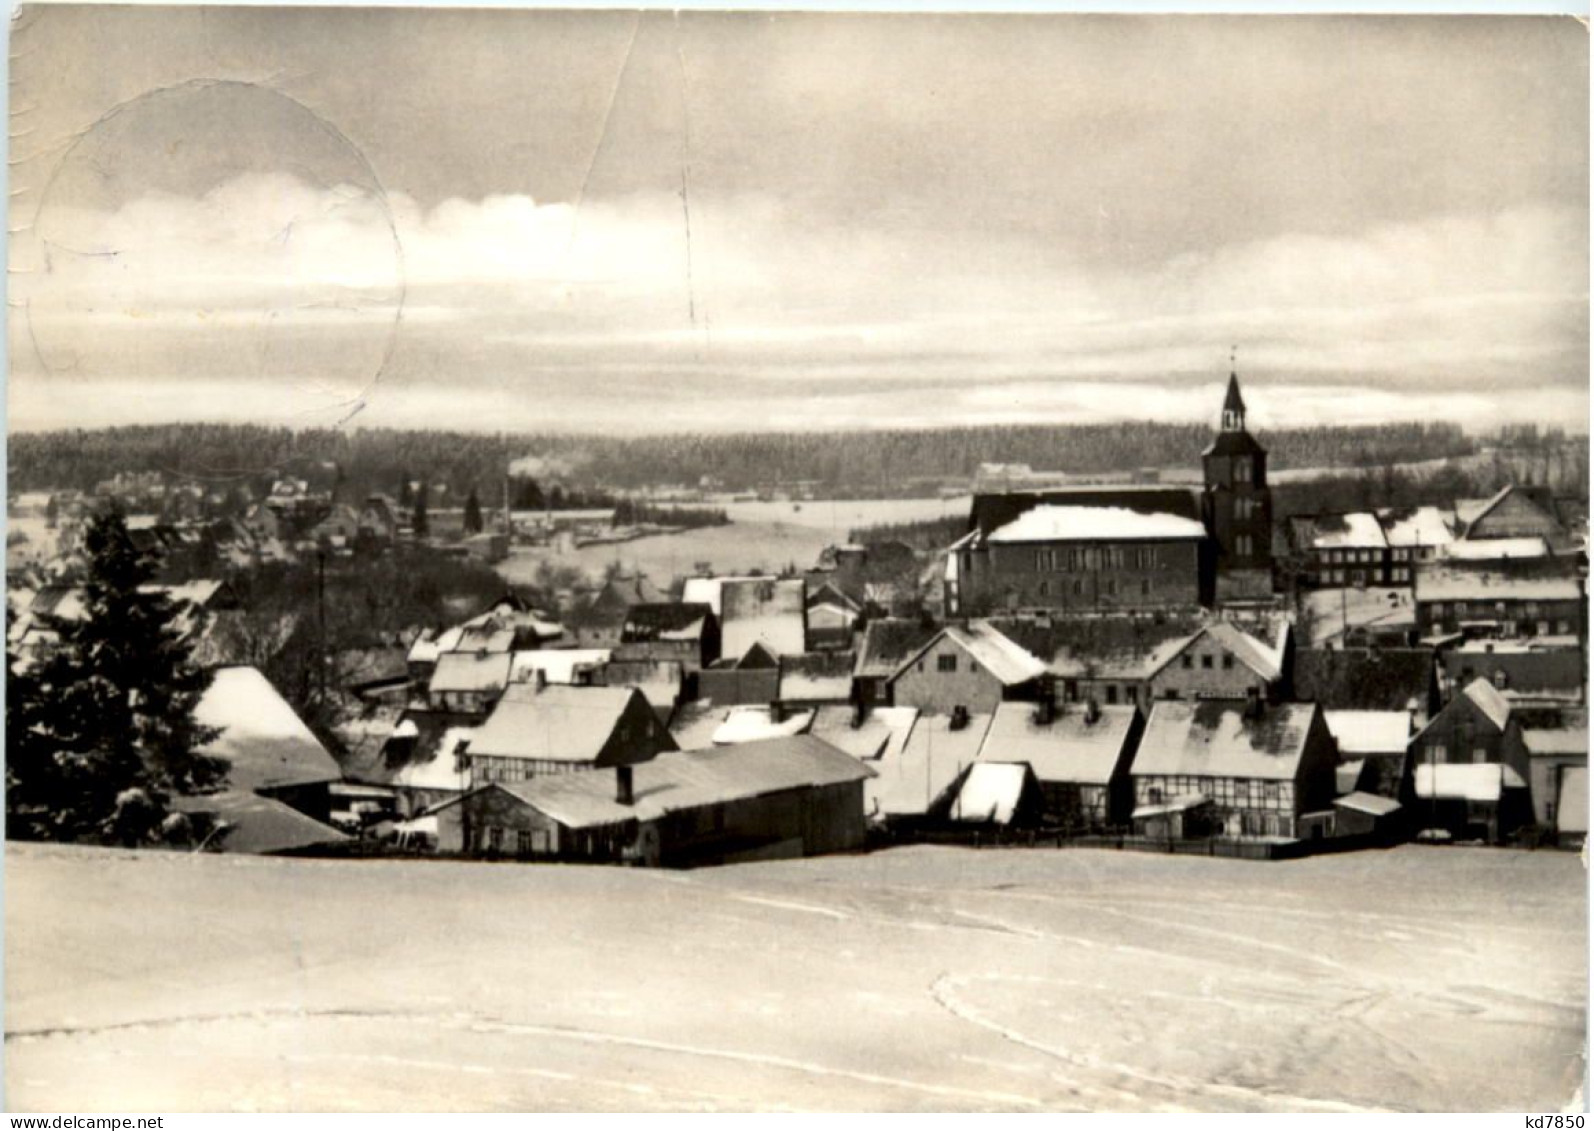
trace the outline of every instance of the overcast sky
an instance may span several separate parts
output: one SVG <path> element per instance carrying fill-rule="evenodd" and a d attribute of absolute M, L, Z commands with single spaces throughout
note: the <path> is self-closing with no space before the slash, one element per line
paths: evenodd
<path fill-rule="evenodd" d="M 177 419 L 627 432 L 1216 417 L 1233 344 L 1256 424 L 1444 419 L 1483 429 L 1509 419 L 1582 424 L 1588 418 L 1588 38 L 1582 24 L 1562 18 L 1006 17 L 40 7 L 13 26 L 10 419 L 13 429 Z"/>

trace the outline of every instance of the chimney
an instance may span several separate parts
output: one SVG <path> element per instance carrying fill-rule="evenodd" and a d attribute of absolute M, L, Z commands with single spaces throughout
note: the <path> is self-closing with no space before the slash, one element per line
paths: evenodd
<path fill-rule="evenodd" d="M 630 765 L 621 765 L 616 767 L 616 794 L 615 799 L 617 804 L 629 807 L 634 805 L 634 793 L 633 770 Z"/>
<path fill-rule="evenodd" d="M 861 728 L 868 715 L 868 706 L 865 700 L 860 683 L 854 678 L 851 690 L 850 697 L 852 709 L 851 728 L 856 729 Z"/>
<path fill-rule="evenodd" d="M 1087 698 L 1084 718 L 1087 725 L 1092 725 L 1099 720 L 1101 713 L 1101 707 L 1096 699 L 1093 695 Z"/>
<path fill-rule="evenodd" d="M 961 704 L 954 707 L 950 717 L 949 729 L 955 731 L 963 730 L 969 725 L 970 719 L 967 707 Z"/>
<path fill-rule="evenodd" d="M 1055 685 L 1049 680 L 1045 680 L 1040 683 L 1037 705 L 1033 717 L 1036 724 L 1040 726 L 1050 726 L 1054 719 L 1056 714 L 1056 694 Z"/>
<path fill-rule="evenodd" d="M 547 674 L 545 669 L 541 668 L 534 669 L 534 682 L 536 690 L 539 692 L 543 691 L 547 685 Z"/>

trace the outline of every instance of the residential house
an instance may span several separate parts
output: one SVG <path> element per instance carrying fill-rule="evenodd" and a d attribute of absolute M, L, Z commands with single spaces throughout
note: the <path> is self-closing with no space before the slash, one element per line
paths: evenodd
<path fill-rule="evenodd" d="M 387 495 L 378 493 L 367 496 L 358 514 L 356 537 L 361 545 L 376 549 L 384 549 L 392 546 L 397 539 L 400 526 L 397 504 Z"/>
<path fill-rule="evenodd" d="M 749 579 L 727 579 L 721 584 L 720 615 L 723 655 L 742 657 L 754 643 L 762 645 L 775 656 L 803 653 L 806 648 L 806 601 L 805 584 L 802 579 L 753 578 Z"/>
<path fill-rule="evenodd" d="M 718 619 L 709 605 L 672 602 L 636 604 L 627 610 L 615 652 L 616 658 L 624 660 L 664 660 L 677 662 L 690 677 L 720 658 L 720 635 Z"/>
<path fill-rule="evenodd" d="M 807 646 L 811 650 L 850 650 L 853 645 L 853 637 L 863 612 L 860 601 L 847 593 L 833 580 L 826 578 L 809 582 L 806 601 Z"/>
<path fill-rule="evenodd" d="M 1375 512 L 1382 528 L 1389 551 L 1391 585 L 1409 584 L 1416 565 L 1440 557 L 1454 541 L 1454 512 L 1433 505 L 1407 508 L 1380 508 Z"/>
<path fill-rule="evenodd" d="M 620 643 L 629 612 L 636 605 L 664 603 L 668 598 L 643 574 L 617 573 L 606 580 L 602 588 L 586 602 L 570 610 L 562 619 L 567 629 L 573 630 L 575 644 L 580 647 L 615 647 Z"/>
<path fill-rule="evenodd" d="M 605 683 L 605 673 L 613 659 L 613 650 L 606 648 L 554 648 L 515 652 L 510 664 L 510 684 L 539 683 L 546 685 L 577 686 L 597 686 Z"/>
<path fill-rule="evenodd" d="M 427 701 L 433 709 L 481 715 L 489 711 L 503 693 L 509 681 L 512 658 L 510 652 L 448 652 L 439 656 L 427 686 Z"/>
<path fill-rule="evenodd" d="M 1303 580 L 1314 588 L 1382 586 L 1394 585 L 1390 549 L 1384 527 L 1376 514 L 1369 512 L 1292 517 L 1289 526 L 1293 543 L 1307 564 Z M 1409 565 L 1405 565 L 1402 581 L 1409 581 Z"/>
<path fill-rule="evenodd" d="M 1005 698 L 1033 698 L 1046 672 L 1046 665 L 987 622 L 976 620 L 964 625 L 948 625 L 918 651 L 907 658 L 887 682 L 892 705 L 914 707 L 926 713 L 949 714 L 956 710 L 989 716 Z"/>
<path fill-rule="evenodd" d="M 1587 678 L 1586 660 L 1575 640 L 1562 645 L 1547 637 L 1521 640 L 1501 640 L 1485 639 L 1466 641 L 1441 652 L 1439 658 L 1443 674 L 1442 693 L 1455 693 L 1477 678 L 1484 678 L 1515 704 L 1542 703 L 1547 705 L 1579 703 L 1583 700 Z"/>
<path fill-rule="evenodd" d="M 440 850 L 504 857 L 676 866 L 804 856 L 857 849 L 865 840 L 863 784 L 872 774 L 866 766 L 818 738 L 801 735 L 703 750 L 662 752 L 648 761 L 602 768 L 597 772 L 494 782 L 437 811 Z"/>
<path fill-rule="evenodd" d="M 1419 568 L 1415 591 L 1417 629 L 1423 639 L 1438 639 L 1459 633 L 1468 637 L 1573 637 L 1586 644 L 1587 616 L 1582 582 L 1569 562 L 1533 560 L 1472 564 L 1446 560 Z"/>
<path fill-rule="evenodd" d="M 360 528 L 361 512 L 349 504 L 337 503 L 328 505 L 326 515 L 309 527 L 306 536 L 324 550 L 335 553 L 349 554 L 354 551 Z"/>
<path fill-rule="evenodd" d="M 1561 520 L 1554 498 L 1548 488 L 1507 485 L 1485 500 L 1459 500 L 1455 506 L 1462 540 L 1474 541 L 1540 536 L 1554 547 L 1564 545 L 1568 533 Z"/>
<path fill-rule="evenodd" d="M 862 704 L 847 705 L 821 705 L 816 708 L 809 732 L 863 761 L 873 762 L 884 759 L 895 759 L 903 750 L 919 715 L 917 709 L 904 707 L 868 707 Z"/>
<path fill-rule="evenodd" d="M 1153 708 L 1131 768 L 1135 807 L 1132 816 L 1137 833 L 1159 839 L 1209 835 L 1237 838 L 1308 839 L 1332 833 L 1335 790 L 1336 747 L 1320 707 L 1309 703 L 1268 704 L 1255 696 L 1247 701 L 1158 701 Z"/>
<path fill-rule="evenodd" d="M 668 725 L 677 707 L 686 694 L 686 676 L 680 661 L 663 659 L 653 660 L 644 659 L 622 660 L 610 660 L 601 670 L 600 681 L 604 686 L 631 688 L 641 691 L 663 724 Z"/>
<path fill-rule="evenodd" d="M 763 644 L 755 641 L 738 658 L 724 657 L 698 673 L 698 696 L 720 706 L 767 704 L 777 701 L 780 693 L 780 658 Z"/>
<path fill-rule="evenodd" d="M 1457 540 L 1446 546 L 1441 556 L 1444 560 L 1460 562 L 1500 562 L 1525 559 L 1538 560 L 1554 557 L 1549 543 L 1541 535 L 1477 540 Z"/>
<path fill-rule="evenodd" d="M 413 818 L 463 793 L 471 785 L 467 750 L 484 719 L 477 713 L 411 708 L 403 712 L 385 740 L 376 749 L 375 756 L 344 763 L 349 780 L 391 790 L 398 815 Z"/>
<path fill-rule="evenodd" d="M 1533 819 L 1528 790 L 1530 759 L 1521 724 L 1510 703 L 1488 680 L 1479 678 L 1451 700 L 1411 741 L 1409 749 L 1416 787 L 1417 817 L 1428 827 L 1447 828 L 1457 835 L 1468 835 L 1485 825 L 1490 840 L 1499 840 L 1512 834 L 1520 825 Z"/>
<path fill-rule="evenodd" d="M 869 621 L 861 635 L 853 673 L 856 692 L 861 702 L 872 705 L 889 703 L 888 681 L 908 659 L 930 642 L 940 631 L 939 625 L 927 620 L 916 618 L 883 618 Z"/>
<path fill-rule="evenodd" d="M 494 782 L 514 782 L 545 775 L 641 763 L 664 751 L 677 749 L 675 742 L 642 693 L 632 688 L 541 686 L 533 682 L 512 685 L 471 740 L 467 754 L 473 786 Z"/>
<path fill-rule="evenodd" d="M 1134 705 L 1102 707 L 1094 703 L 1084 705 L 1060 703 L 1044 697 L 1037 703 L 1004 702 L 998 705 L 979 752 L 979 763 L 1024 763 L 1031 769 L 1040 793 L 1039 820 L 1072 831 L 1098 831 L 1127 824 L 1133 801 L 1129 771 L 1144 728 L 1144 718 Z"/>

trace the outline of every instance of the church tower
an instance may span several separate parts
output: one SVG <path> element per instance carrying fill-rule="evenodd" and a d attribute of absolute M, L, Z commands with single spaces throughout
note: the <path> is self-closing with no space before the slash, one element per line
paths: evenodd
<path fill-rule="evenodd" d="M 1204 486 L 1203 511 L 1215 550 L 1216 599 L 1218 603 L 1267 600 L 1272 594 L 1272 509 L 1266 469 L 1267 453 L 1246 428 L 1246 408 L 1235 372 L 1231 372 L 1218 434 L 1203 454 Z"/>

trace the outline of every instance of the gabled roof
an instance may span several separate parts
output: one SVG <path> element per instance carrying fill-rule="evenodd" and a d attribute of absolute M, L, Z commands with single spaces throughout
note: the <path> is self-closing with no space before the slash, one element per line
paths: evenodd
<path fill-rule="evenodd" d="M 1461 538 L 1471 538 L 1477 526 L 1510 497 L 1514 495 L 1522 499 L 1553 521 L 1560 523 L 1560 516 L 1553 497 L 1546 488 L 1528 488 L 1509 483 L 1487 499 L 1457 501 L 1457 515 L 1465 523 Z"/>
<path fill-rule="evenodd" d="M 225 760 L 230 766 L 227 779 L 231 789 L 243 791 L 274 789 L 340 780 L 342 774 L 336 761 L 287 702 L 258 669 L 242 666 L 219 668 L 195 708 L 194 717 L 201 726 L 219 728 L 222 733 L 199 748 L 201 753 Z"/>
<path fill-rule="evenodd" d="M 455 651 L 467 653 L 507 653 L 513 649 L 516 634 L 513 628 L 500 628 L 493 621 L 483 624 L 464 627 L 459 636 Z"/>
<path fill-rule="evenodd" d="M 1558 600 L 1579 600 L 1582 594 L 1579 580 L 1571 571 L 1554 560 L 1520 559 L 1513 563 L 1500 562 L 1492 565 L 1469 564 L 1458 561 L 1426 564 L 1417 568 L 1415 582 L 1416 599 L 1424 603 L 1439 601 Z"/>
<path fill-rule="evenodd" d="M 1157 701 L 1151 713 L 1131 772 L 1135 775 L 1166 775 L 1291 780 L 1296 776 L 1318 707 L 1308 703 L 1290 703 L 1267 706 L 1259 718 L 1247 718 L 1244 702 L 1212 700 L 1208 701 Z"/>
<path fill-rule="evenodd" d="M 435 632 L 429 629 L 422 632 L 411 645 L 407 658 L 409 663 L 436 663 L 441 655 L 455 650 L 464 631 L 462 625 Z"/>
<path fill-rule="evenodd" d="M 531 760 L 582 763 L 595 762 L 618 729 L 622 717 L 635 699 L 650 711 L 642 694 L 631 688 L 549 686 L 540 690 L 530 684 L 513 684 L 478 731 L 469 751 L 473 755 L 522 758 Z"/>
<path fill-rule="evenodd" d="M 1353 548 L 1358 549 L 1383 549 L 1388 545 L 1384 529 L 1376 515 L 1369 512 L 1353 512 L 1344 514 L 1320 515 L 1311 520 L 1311 545 L 1313 549 Z"/>
<path fill-rule="evenodd" d="M 899 665 L 888 681 L 893 681 L 944 637 L 951 640 L 1005 686 L 1012 687 L 1038 678 L 1047 673 L 1047 666 L 988 622 L 976 620 L 965 626 L 949 625 Z"/>
<path fill-rule="evenodd" d="M 1120 616 L 1064 619 L 1043 624 L 1027 618 L 991 618 L 989 622 L 1047 665 L 1051 674 L 1063 678 L 1145 679 L 1160 670 L 1203 632 L 1204 624 L 1200 617 L 1174 615 L 1158 618 Z"/>
<path fill-rule="evenodd" d="M 1214 641 L 1227 652 L 1233 655 L 1255 674 L 1270 682 L 1278 680 L 1282 673 L 1281 659 L 1275 649 L 1249 635 L 1227 621 L 1214 621 L 1206 626 L 1196 638 L 1205 637 Z"/>
<path fill-rule="evenodd" d="M 1466 561 L 1487 561 L 1492 560 L 1548 558 L 1552 556 L 1550 547 L 1542 536 L 1460 540 L 1453 541 L 1445 545 L 1443 555 L 1447 560 Z"/>
<path fill-rule="evenodd" d="M 873 776 L 868 768 L 828 743 L 807 734 L 702 750 L 667 752 L 631 768 L 634 804 L 622 805 L 616 799 L 616 773 L 608 770 L 546 776 L 522 782 L 489 786 L 518 800 L 568 828 L 579 829 L 657 820 L 668 814 L 799 789 L 823 787 L 861 781 Z"/>
<path fill-rule="evenodd" d="M 882 678 L 892 676 L 908 657 L 915 654 L 940 632 L 940 626 L 909 618 L 883 618 L 869 622 L 865 628 L 857 656 L 854 675 L 866 678 Z"/>
<path fill-rule="evenodd" d="M 1249 431 L 1231 431 L 1219 431 L 1212 442 L 1202 452 L 1203 457 L 1216 455 L 1223 456 L 1266 455 L 1265 450 Z"/>
<path fill-rule="evenodd" d="M 509 682 L 512 655 L 506 651 L 494 652 L 447 652 L 439 657 L 430 679 L 429 689 L 432 694 L 474 692 L 491 692 L 503 689 Z"/>
<path fill-rule="evenodd" d="M 1376 513 L 1390 547 L 1424 547 L 1449 545 L 1455 537 L 1452 528 L 1453 514 L 1434 506 L 1423 506 L 1412 508 L 1381 508 Z"/>
<path fill-rule="evenodd" d="M 1059 704 L 1051 723 L 1043 725 L 1035 721 L 1036 706 L 1030 703 L 1004 702 L 998 705 L 978 755 L 980 762 L 1027 763 L 1041 782 L 1108 785 L 1134 732 L 1138 709 L 1133 706 L 1100 706 L 1095 721 L 1088 721 L 1083 706 Z"/>
<path fill-rule="evenodd" d="M 807 733 L 813 720 L 813 711 L 797 711 L 784 715 L 777 720 L 775 712 L 768 706 L 739 705 L 730 708 L 721 723 L 714 731 L 708 745 L 716 746 L 735 745 Z"/>
<path fill-rule="evenodd" d="M 1395 799 L 1365 792 L 1355 791 L 1338 798 L 1332 803 L 1337 807 L 1348 809 L 1376 817 L 1387 816 L 1401 809 L 1400 803 Z"/>

